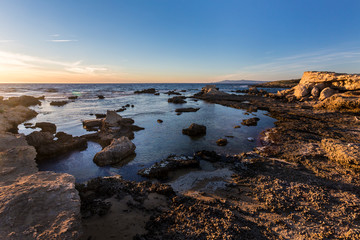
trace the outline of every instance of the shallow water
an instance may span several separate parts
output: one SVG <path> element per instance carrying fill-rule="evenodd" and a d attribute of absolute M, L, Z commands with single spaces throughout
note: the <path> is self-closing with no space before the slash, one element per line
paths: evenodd
<path fill-rule="evenodd" d="M 33 108 L 39 113 L 37 117 L 27 122 L 34 123 L 44 121 L 56 123 L 58 130 L 77 136 L 88 133 L 82 126 L 82 120 L 96 118 L 90 113 L 106 113 L 106 110 L 115 110 L 126 104 L 134 104 L 135 108 L 130 108 L 118 114 L 124 117 L 129 117 L 135 119 L 135 124 L 146 129 L 135 133 L 133 142 L 136 146 L 136 156 L 128 159 L 126 163 L 121 166 L 99 167 L 92 161 L 94 154 L 102 149 L 98 143 L 89 142 L 86 150 L 73 152 L 55 159 L 51 159 L 44 163 L 39 164 L 39 170 L 49 170 L 57 172 L 64 172 L 74 175 L 79 183 L 98 176 L 108 176 L 114 174 L 121 174 L 125 179 L 138 180 L 144 179 L 136 174 L 139 169 L 150 165 L 165 158 L 170 154 L 180 154 L 191 155 L 198 150 L 214 150 L 221 154 L 234 154 L 251 150 L 258 145 L 257 137 L 264 129 L 273 127 L 274 120 L 266 115 L 263 110 L 249 115 L 244 115 L 245 111 L 199 101 L 188 99 L 186 104 L 170 104 L 166 100 L 174 95 L 169 96 L 162 93 L 169 90 L 184 89 L 188 91 L 182 94 L 189 97 L 200 90 L 205 84 L 159 84 L 151 85 L 141 84 L 131 85 L 50 85 L 34 87 L 30 84 L 30 89 L 22 86 L 21 92 L 8 92 L 6 97 L 24 94 L 33 95 L 45 95 L 46 99 L 41 105 Z M 182 129 L 187 127 L 193 122 L 207 126 L 207 134 L 199 138 L 192 138 L 182 134 Z M 50 101 L 65 99 L 74 93 L 78 94 L 80 98 L 62 107 L 50 106 Z M 255 116 L 261 119 L 255 127 L 242 126 L 235 130 L 234 125 L 241 125 L 241 120 Z M 151 94 L 133 94 L 134 90 L 147 88 L 154 87 L 162 92 L 159 97 Z M 196 112 L 183 113 L 176 116 L 175 109 L 181 107 L 195 107 L 201 109 Z M 231 91 L 248 87 L 238 85 L 226 84 L 225 88 L 219 90 Z M 216 140 L 220 138 L 228 138 L 228 145 L 221 147 L 216 145 Z M 29 134 L 34 129 L 26 129 L 23 125 L 19 125 L 19 133 Z M 105 95 L 105 100 L 96 99 L 98 94 Z M 50 88 L 57 89 L 57 92 L 45 92 Z M 248 142 L 248 136 L 257 139 L 253 142 Z M 163 123 L 158 123 L 156 119 L 162 119 Z"/>

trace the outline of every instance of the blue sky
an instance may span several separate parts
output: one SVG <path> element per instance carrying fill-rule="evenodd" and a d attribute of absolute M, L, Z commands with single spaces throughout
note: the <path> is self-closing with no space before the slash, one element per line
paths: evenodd
<path fill-rule="evenodd" d="M 306 70 L 322 70 L 353 73 L 359 72 L 360 60 L 360 1 L 356 0 L 259 0 L 229 1 L 195 0 L 191 1 L 173 0 L 132 0 L 126 1 L 54 0 L 50 1 L 38 0 L 2 0 L 0 4 L 0 82 L 209 82 L 227 79 L 273 80 L 299 78 Z"/>

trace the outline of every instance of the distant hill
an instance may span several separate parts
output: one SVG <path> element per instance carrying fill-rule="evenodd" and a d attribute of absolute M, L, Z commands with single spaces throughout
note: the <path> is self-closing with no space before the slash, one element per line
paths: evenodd
<path fill-rule="evenodd" d="M 259 84 L 267 82 L 267 81 L 251 80 L 222 80 L 224 81 L 214 82 L 212 83 L 217 84 L 252 84 L 250 85 L 255 84 Z"/>

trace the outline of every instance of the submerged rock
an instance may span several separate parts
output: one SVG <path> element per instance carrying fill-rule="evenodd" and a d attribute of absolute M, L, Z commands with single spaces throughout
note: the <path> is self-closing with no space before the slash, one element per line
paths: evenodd
<path fill-rule="evenodd" d="M 35 124 L 36 129 L 37 128 L 41 128 L 42 130 L 40 131 L 45 132 L 49 132 L 53 134 L 55 134 L 57 128 L 55 124 L 48 122 L 39 122 Z"/>
<path fill-rule="evenodd" d="M 169 92 L 165 92 L 164 94 L 171 95 L 181 95 L 181 93 L 174 91 L 167 91 Z"/>
<path fill-rule="evenodd" d="M 206 134 L 206 126 L 197 124 L 196 123 L 192 123 L 189 128 L 183 129 L 182 132 L 183 134 L 191 136 L 201 136 Z"/>
<path fill-rule="evenodd" d="M 179 108 L 174 111 L 176 112 L 196 112 L 201 108 L 193 108 L 189 107 L 191 108 Z"/>
<path fill-rule="evenodd" d="M 199 167 L 199 160 L 196 159 L 192 157 L 186 156 L 180 155 L 182 156 L 171 155 L 166 158 L 166 159 L 156 163 L 153 165 L 151 167 L 139 170 L 138 174 L 145 177 L 152 178 L 165 179 L 167 178 L 170 171 L 173 171 L 184 168 L 190 168 Z"/>
<path fill-rule="evenodd" d="M 66 105 L 68 102 L 69 101 L 54 101 L 50 102 L 50 105 L 53 106 L 60 106 L 58 107 Z"/>
<path fill-rule="evenodd" d="M 179 104 L 186 103 L 185 99 L 187 98 L 183 96 L 174 96 L 176 97 L 169 98 L 168 101 L 170 103 Z"/>
<path fill-rule="evenodd" d="M 98 97 L 97 95 L 98 99 L 102 100 L 106 98 L 102 95 L 98 95 Z"/>
<path fill-rule="evenodd" d="M 118 139 L 113 139 L 110 145 L 106 147 L 95 155 L 93 160 L 97 165 L 102 166 L 110 165 L 119 163 L 120 162 L 127 157 L 133 154 L 135 150 L 135 146 L 128 138 L 123 136 L 124 137 L 122 137 Z"/>
<path fill-rule="evenodd" d="M 259 118 L 255 117 L 254 118 L 246 119 L 244 119 L 241 123 L 242 125 L 251 126 L 256 126 L 258 121 L 260 120 Z"/>
<path fill-rule="evenodd" d="M 216 142 L 217 145 L 219 146 L 223 146 L 227 145 L 228 142 L 227 139 L 218 139 Z"/>

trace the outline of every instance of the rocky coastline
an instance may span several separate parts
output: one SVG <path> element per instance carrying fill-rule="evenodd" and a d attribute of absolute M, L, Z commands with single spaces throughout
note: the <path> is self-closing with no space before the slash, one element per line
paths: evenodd
<path fill-rule="evenodd" d="M 202 151 L 191 157 L 173 156 L 139 172 L 153 181 L 133 182 L 114 176 L 94 179 L 85 184 L 75 184 L 75 179 L 71 175 L 48 172 L 39 172 L 36 167 L 36 147 L 30 146 L 24 135 L 16 134 L 17 125 L 37 115 L 18 99 L 10 104 L 2 100 L 0 118 L 2 123 L 0 130 L 1 171 L 0 180 L 0 220 L 5 223 L 0 226 L 0 238 L 9 239 L 165 239 L 360 239 L 360 193 L 359 189 L 360 135 L 360 82 L 359 75 L 340 74 L 327 72 L 305 72 L 300 81 L 294 80 L 290 83 L 296 85 L 286 90 L 273 94 L 251 88 L 243 95 L 228 94 L 220 91 L 214 86 L 206 86 L 192 98 L 245 110 L 250 113 L 265 109 L 270 117 L 276 118 L 275 127 L 264 131 L 261 136 L 261 146 L 252 151 L 231 156 L 220 156 L 214 152 Z M 129 119 L 123 118 L 111 111 L 100 119 L 84 121 L 84 126 L 98 129 L 97 133 L 82 136 L 86 139 L 95 139 L 102 143 L 104 155 L 114 156 L 113 150 L 117 147 L 129 155 L 136 148 L 131 142 L 134 130 L 142 130 Z M 197 169 L 179 177 L 172 173 L 185 168 Z M 252 126 L 257 125 L 258 118 L 249 118 L 241 125 Z M 186 102 L 185 97 L 172 97 L 169 102 Z M 125 151 L 122 144 L 124 140 L 130 151 Z M 137 92 L 155 94 L 155 90 Z M 31 104 L 40 104 L 35 99 L 31 99 Z M 122 138 L 121 143 L 112 140 Z"/>

